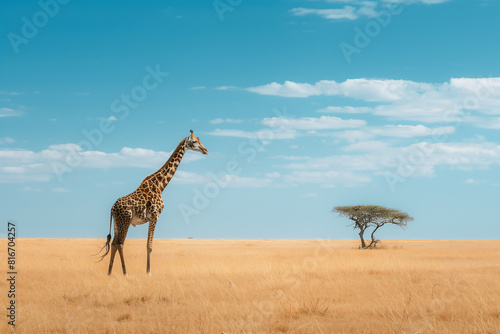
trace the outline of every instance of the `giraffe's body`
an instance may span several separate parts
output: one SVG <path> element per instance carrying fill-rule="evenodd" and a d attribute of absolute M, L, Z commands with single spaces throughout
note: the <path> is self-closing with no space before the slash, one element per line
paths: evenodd
<path fill-rule="evenodd" d="M 138 189 L 128 195 L 122 197 L 117 200 L 112 207 L 111 212 L 110 231 L 113 218 L 114 220 L 114 237 L 110 246 L 111 230 L 106 243 L 107 250 L 102 258 L 107 255 L 111 246 L 111 254 L 108 274 L 111 274 L 116 250 L 120 255 L 123 272 L 126 276 L 126 270 L 123 252 L 124 243 L 130 225 L 137 226 L 149 222 L 147 245 L 147 273 L 150 274 L 150 257 L 154 232 L 157 220 L 164 208 L 164 203 L 161 197 L 163 191 L 170 181 L 176 171 L 179 164 L 185 152 L 189 149 L 200 152 L 204 154 L 208 154 L 208 152 L 191 130 L 191 135 L 185 138 L 181 141 L 168 160 L 159 170 L 144 179 Z"/>

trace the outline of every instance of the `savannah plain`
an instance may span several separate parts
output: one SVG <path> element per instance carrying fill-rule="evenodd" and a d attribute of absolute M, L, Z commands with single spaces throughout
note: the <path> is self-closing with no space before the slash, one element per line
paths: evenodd
<path fill-rule="evenodd" d="M 146 240 L 129 239 L 125 244 L 125 255 L 129 277 L 123 277 L 118 254 L 111 277 L 106 274 L 110 255 L 97 264 L 94 254 L 105 239 L 17 239 L 17 320 L 14 332 L 23 333 L 500 333 L 500 242 L 496 240 L 485 241 L 441 240 L 383 240 L 382 249 L 359 250 L 357 240 L 154 240 L 152 256 L 152 276 L 146 274 Z M 3 307 L 7 306 L 7 282 L 1 279 Z M 0 329 L 1 333 L 13 332 L 4 315 Z M 2 269 L 6 272 L 6 244 L 3 240 L 1 247 L 3 254 Z"/>

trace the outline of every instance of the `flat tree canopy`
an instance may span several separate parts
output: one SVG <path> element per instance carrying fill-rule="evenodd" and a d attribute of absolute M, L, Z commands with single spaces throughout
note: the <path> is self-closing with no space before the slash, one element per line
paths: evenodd
<path fill-rule="evenodd" d="M 354 229 L 360 229 L 359 235 L 361 240 L 361 248 L 367 248 L 376 247 L 376 243 L 380 240 L 376 240 L 374 236 L 375 232 L 381 227 L 386 224 L 392 224 L 397 225 L 403 228 L 407 227 L 407 222 L 414 219 L 407 214 L 401 211 L 380 206 L 370 205 L 366 206 L 360 205 L 355 206 L 337 206 L 332 210 L 353 221 Z M 371 243 L 367 246 L 364 239 L 364 231 L 371 227 L 374 228 L 371 235 Z"/>

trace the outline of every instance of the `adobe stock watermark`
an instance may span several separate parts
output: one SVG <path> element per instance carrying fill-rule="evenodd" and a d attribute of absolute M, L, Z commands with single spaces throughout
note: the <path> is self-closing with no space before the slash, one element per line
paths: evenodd
<path fill-rule="evenodd" d="M 382 29 L 387 27 L 390 23 L 393 15 L 397 15 L 401 13 L 403 9 L 403 5 L 398 2 L 394 3 L 389 3 L 386 8 L 378 12 L 376 16 L 365 24 L 362 30 L 358 25 L 353 28 L 355 34 L 353 38 L 353 44 L 345 42 L 340 42 L 339 47 L 347 63 L 351 63 L 353 54 L 359 54 L 364 49 L 369 46 L 373 39 L 380 35 Z"/>
<path fill-rule="evenodd" d="M 235 8 L 239 6 L 244 1 L 242 0 L 214 0 L 212 4 L 220 20 L 220 21 L 224 21 L 224 15 L 228 12 L 233 12 Z"/>
<path fill-rule="evenodd" d="M 386 171 L 383 175 L 392 193 L 396 190 L 396 186 L 400 183 L 404 182 L 407 178 L 414 176 L 418 171 L 434 154 L 436 150 L 436 145 L 444 140 L 450 134 L 440 129 L 433 129 L 430 138 L 430 143 L 423 142 L 416 146 L 410 151 L 398 156 L 399 163 L 395 172 Z M 479 84 L 475 88 L 473 94 L 465 96 L 461 101 L 451 106 L 443 112 L 441 116 L 443 122 L 448 123 L 452 122 L 453 126 L 458 129 L 464 123 L 464 117 L 461 111 L 463 109 L 479 109 L 481 101 L 490 97 L 495 92 L 495 88 L 493 84 L 486 80 L 478 80 Z"/>
<path fill-rule="evenodd" d="M 61 183 L 63 180 L 63 175 L 72 171 L 83 163 L 84 156 L 83 152 L 88 151 L 92 151 L 102 143 L 106 134 L 111 134 L 115 129 L 112 119 L 100 119 L 98 127 L 88 130 L 86 129 L 82 130 L 82 135 L 86 138 L 68 150 L 62 162 L 58 161 L 53 162 L 51 168 Z M 119 98 L 114 99 L 110 105 L 110 109 L 114 118 L 120 120 L 125 120 L 129 115 L 131 109 L 136 109 L 142 101 L 146 99 L 149 93 L 158 87 L 170 73 L 160 71 L 160 66 L 158 63 L 155 68 L 148 66 L 145 69 L 147 73 L 143 78 L 140 84 L 135 86 L 130 89 L 129 93 L 122 93 Z"/>
<path fill-rule="evenodd" d="M 19 35 L 13 32 L 8 32 L 7 37 L 13 50 L 17 54 L 19 51 L 20 44 L 28 44 L 30 40 L 36 37 L 39 32 L 39 30 L 46 26 L 52 18 L 53 18 L 59 13 L 61 5 L 69 4 L 70 0 L 41 0 L 37 2 L 40 10 L 36 12 L 29 19 L 25 16 L 21 17 L 22 24 Z"/>
<path fill-rule="evenodd" d="M 194 187 L 192 201 L 190 204 L 181 203 L 178 207 L 186 224 L 190 224 L 192 216 L 198 216 L 210 203 L 214 199 L 219 196 L 221 190 L 230 186 L 233 177 L 237 177 L 243 173 L 243 165 L 248 164 L 255 160 L 258 153 L 262 151 L 269 141 L 275 138 L 276 134 L 286 129 L 289 122 L 289 115 L 284 107 L 282 112 L 276 108 L 272 109 L 275 117 L 267 124 L 270 128 L 257 132 L 255 138 L 248 138 L 240 143 L 237 148 L 237 156 L 227 162 L 224 169 L 216 173 L 209 173 L 210 180 L 204 183 L 202 188 Z"/>

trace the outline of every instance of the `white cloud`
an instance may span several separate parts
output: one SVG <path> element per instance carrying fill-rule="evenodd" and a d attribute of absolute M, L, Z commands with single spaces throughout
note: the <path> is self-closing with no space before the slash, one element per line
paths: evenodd
<path fill-rule="evenodd" d="M 328 106 L 328 107 L 321 109 L 317 110 L 317 112 L 326 113 L 348 113 L 353 114 L 364 113 L 373 112 L 373 108 L 367 107 L 358 107 L 346 106 L 342 107 L 338 106 Z"/>
<path fill-rule="evenodd" d="M 311 117 L 293 118 L 276 117 L 263 119 L 262 123 L 266 126 L 298 130 L 316 130 L 333 129 L 356 128 L 362 127 L 366 125 L 366 120 L 348 119 L 347 120 L 332 116 L 322 116 L 318 118 Z"/>
<path fill-rule="evenodd" d="M 55 164 L 61 164 L 66 167 L 70 161 L 69 166 L 76 166 L 73 168 L 104 168 L 129 167 L 146 168 L 152 170 L 160 168 L 165 161 L 167 161 L 171 154 L 170 152 L 155 151 L 141 148 L 132 148 L 124 147 L 117 153 L 109 153 L 97 151 L 82 151 L 81 147 L 75 144 L 70 143 L 66 144 L 51 145 L 46 149 L 38 152 L 23 150 L 0 150 L 0 182 L 43 182 L 48 181 L 56 176 L 54 168 Z M 183 157 L 183 162 L 188 162 L 201 159 L 203 158 L 201 154 L 189 152 Z"/>
<path fill-rule="evenodd" d="M 466 184 L 471 184 L 475 183 L 475 180 L 471 178 L 470 178 L 466 180 L 465 181 Z"/>
<path fill-rule="evenodd" d="M 354 20 L 358 18 L 359 16 L 354 7 L 350 6 L 344 6 L 343 8 L 337 9 L 317 9 L 301 8 L 303 7 L 298 8 L 294 8 L 289 11 L 294 15 L 299 16 L 309 15 L 311 14 L 318 15 L 324 18 L 334 20 L 343 19 Z"/>
<path fill-rule="evenodd" d="M 314 183 L 319 184 L 323 187 L 352 186 L 370 182 L 371 178 L 362 174 L 345 171 L 340 171 L 332 170 L 330 171 L 294 171 L 284 176 L 285 181 L 292 184 L 309 183 Z"/>
<path fill-rule="evenodd" d="M 97 151 L 89 151 L 81 152 L 80 155 L 82 158 L 81 167 L 92 168 L 103 168 L 126 167 L 153 168 L 159 168 L 170 156 L 172 152 L 166 152 L 150 150 L 149 149 L 124 147 L 117 153 L 108 153 Z M 183 159 L 183 162 L 187 162 L 202 159 L 202 154 L 191 154 L 191 152 L 187 152 Z"/>
<path fill-rule="evenodd" d="M 377 141 L 373 140 L 374 141 L 363 141 L 353 144 L 351 144 L 345 147 L 344 148 L 345 151 L 381 151 L 386 149 L 389 147 L 389 143 L 381 141 Z"/>
<path fill-rule="evenodd" d="M 360 155 L 349 155 L 346 154 L 342 155 L 337 155 L 318 158 L 311 158 L 305 161 L 299 162 L 294 162 L 283 165 L 282 167 L 293 170 L 332 170 L 355 171 L 363 171 L 378 170 L 382 164 L 384 165 L 385 156 L 364 154 Z"/>
<path fill-rule="evenodd" d="M 197 86 L 189 88 L 191 90 L 199 90 L 206 89 L 206 87 L 204 86 Z"/>
<path fill-rule="evenodd" d="M 270 179 L 266 178 L 243 177 L 229 174 L 224 177 L 224 182 L 229 182 L 227 187 L 236 188 L 256 188 L 271 187 L 276 186 Z"/>
<path fill-rule="evenodd" d="M 115 116 L 111 116 L 106 119 L 109 121 L 117 121 L 118 120 Z"/>
<path fill-rule="evenodd" d="M 363 1 L 361 6 L 358 8 L 357 13 L 360 17 L 365 17 L 372 18 L 377 16 L 381 14 L 377 11 L 377 2 L 373 1 Z"/>
<path fill-rule="evenodd" d="M 272 181 L 280 177 L 273 173 L 268 173 L 265 178 L 247 177 L 231 174 L 225 174 L 220 176 L 217 182 L 224 185 L 224 187 L 231 188 L 252 188 L 275 187 L 283 186 Z M 195 173 L 180 171 L 178 171 L 172 181 L 173 183 L 188 184 L 196 184 L 203 185 L 214 181 L 213 176 L 207 175 L 200 175 Z"/>
<path fill-rule="evenodd" d="M 373 134 L 370 133 L 366 131 L 356 130 L 347 130 L 345 131 L 335 132 L 331 133 L 331 136 L 337 138 L 346 140 L 350 142 L 353 142 L 361 140 L 367 140 L 373 137 Z"/>
<path fill-rule="evenodd" d="M 412 126 L 410 125 L 386 125 L 382 127 L 375 127 L 369 130 L 372 134 L 380 136 L 398 137 L 402 137 L 406 138 L 422 136 L 443 135 L 449 135 L 455 132 L 455 128 L 450 126 L 431 128 L 421 125 Z"/>
<path fill-rule="evenodd" d="M 345 19 L 350 20 L 355 20 L 362 17 L 372 18 L 389 12 L 395 14 L 400 12 L 402 10 L 397 7 L 401 4 L 408 5 L 416 3 L 431 4 L 436 4 L 444 2 L 449 0 L 382 0 L 381 2 L 361 0 L 326 0 L 327 3 L 349 3 L 341 8 L 316 9 L 306 8 L 294 8 L 289 11 L 295 16 L 316 15 L 329 20 L 333 21 Z"/>
<path fill-rule="evenodd" d="M 406 120 L 428 122 L 458 123 L 467 122 L 474 124 L 481 124 L 470 115 L 500 115 L 500 78 L 451 78 L 449 82 L 439 84 L 401 80 L 375 79 L 349 79 L 340 83 L 329 80 L 322 80 L 312 84 L 287 81 L 282 85 L 275 82 L 261 86 L 245 88 L 248 91 L 265 95 L 270 95 L 286 97 L 336 96 L 345 97 L 370 102 L 379 102 L 377 106 L 349 107 L 338 107 L 332 106 L 318 110 L 321 112 L 370 113 L 396 120 Z"/>
<path fill-rule="evenodd" d="M 281 166 L 287 169 L 305 171 L 369 171 L 373 172 L 382 171 L 393 171 L 406 161 L 413 161 L 412 166 L 415 170 L 414 176 L 434 176 L 435 166 L 447 167 L 453 169 L 467 170 L 486 169 L 495 165 L 500 165 L 500 144 L 488 142 L 458 143 L 432 143 L 422 142 L 403 147 L 390 147 L 386 142 L 368 141 L 346 146 L 344 150 L 352 154 L 337 155 L 318 158 L 311 158 L 304 161 L 289 163 Z M 359 152 L 359 154 L 352 153 Z"/>
<path fill-rule="evenodd" d="M 232 137 L 252 139 L 266 140 L 279 139 L 291 139 L 295 138 L 297 134 L 296 131 L 290 130 L 276 130 L 266 129 L 254 131 L 233 130 L 229 129 L 217 129 L 208 133 L 209 135 L 218 136 Z"/>
<path fill-rule="evenodd" d="M 362 79 L 348 79 L 340 84 L 333 80 L 322 80 L 313 84 L 305 83 L 297 83 L 290 81 L 280 84 L 275 82 L 261 86 L 245 88 L 246 90 L 252 92 L 264 95 L 271 95 L 287 97 L 306 97 L 323 95 L 330 96 L 342 96 L 369 101 L 396 101 L 413 97 L 417 97 L 420 93 L 424 93 L 433 90 L 433 84 L 421 83 L 405 80 L 369 79 L 360 78 Z"/>
<path fill-rule="evenodd" d="M 15 116 L 19 116 L 21 113 L 11 108 L 9 108 L 3 107 L 5 108 L 0 108 L 0 117 L 6 117 Z"/>
<path fill-rule="evenodd" d="M 203 184 L 210 181 L 209 177 L 190 172 L 179 170 L 178 170 L 173 178 L 171 182 L 175 184 L 177 183 L 180 184 Z"/>
<path fill-rule="evenodd" d="M 497 130 L 500 130 L 500 117 L 485 117 L 483 118 L 476 118 L 471 122 L 473 123 L 477 126 L 481 128 Z"/>
<path fill-rule="evenodd" d="M 293 139 L 299 136 L 313 136 L 332 137 L 346 140 L 350 142 L 365 141 L 377 137 L 395 137 L 404 138 L 425 137 L 437 137 L 454 133 L 455 128 L 451 126 L 447 126 L 431 128 L 423 125 L 401 125 L 367 126 L 366 121 L 357 119 L 344 119 L 333 116 L 323 116 L 319 117 L 290 118 L 283 117 L 263 118 L 262 123 L 270 128 L 254 131 L 247 131 L 236 129 L 217 129 L 208 133 L 210 135 L 265 140 L 280 139 Z M 214 123 L 222 123 L 223 119 L 218 119 L 211 121 Z M 339 131 L 319 132 L 325 130 L 345 130 Z"/>
<path fill-rule="evenodd" d="M 58 151 L 82 151 L 82 149 L 79 145 L 71 143 L 69 143 L 65 144 L 50 145 L 47 150 Z"/>

